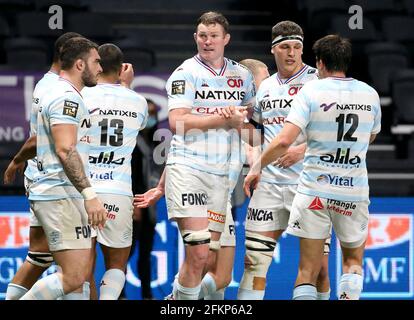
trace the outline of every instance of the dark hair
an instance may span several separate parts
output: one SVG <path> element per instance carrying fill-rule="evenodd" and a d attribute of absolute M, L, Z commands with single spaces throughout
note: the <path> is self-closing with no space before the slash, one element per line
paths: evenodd
<path fill-rule="evenodd" d="M 81 37 L 76 37 L 68 40 L 64 43 L 60 52 L 61 70 L 67 70 L 73 67 L 74 64 L 77 59 L 83 59 L 89 54 L 90 50 L 94 49 L 98 50 L 98 45 L 95 43 L 85 38 Z"/>
<path fill-rule="evenodd" d="M 352 47 L 350 41 L 337 35 L 328 35 L 320 39 L 315 42 L 312 48 L 317 60 L 321 60 L 325 66 L 328 71 L 341 71 L 346 72 L 351 62 L 352 56 Z"/>
<path fill-rule="evenodd" d="M 222 26 L 225 34 L 227 34 L 229 30 L 229 25 L 228 21 L 223 14 L 222 14 L 218 12 L 211 11 L 203 13 L 199 18 L 198 18 L 196 26 L 196 32 L 198 27 L 201 23 L 207 26 L 213 24 L 218 24 Z"/>
<path fill-rule="evenodd" d="M 282 36 L 301 35 L 299 36 L 304 37 L 304 34 L 302 28 L 296 23 L 295 22 L 286 20 L 287 21 L 282 21 L 273 26 L 272 31 L 272 41 L 277 37 L 281 35 Z"/>
<path fill-rule="evenodd" d="M 58 37 L 54 44 L 53 60 L 53 64 L 54 63 L 58 62 L 61 49 L 64 43 L 68 40 L 72 38 L 78 37 L 82 37 L 81 35 L 75 32 L 67 32 Z"/>
<path fill-rule="evenodd" d="M 103 70 L 102 73 L 108 75 L 108 74 L 119 73 L 120 69 L 121 69 L 124 58 L 123 54 L 120 48 L 112 43 L 107 43 L 102 45 L 98 47 L 98 52 L 100 56 L 100 64 Z"/>

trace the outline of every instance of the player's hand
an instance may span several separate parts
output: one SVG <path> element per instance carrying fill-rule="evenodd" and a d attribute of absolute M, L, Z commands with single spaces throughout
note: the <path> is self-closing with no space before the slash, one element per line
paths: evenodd
<path fill-rule="evenodd" d="M 133 201 L 134 207 L 141 208 L 146 208 L 153 205 L 164 195 L 164 191 L 157 187 L 149 190 L 143 194 L 136 194 Z"/>
<path fill-rule="evenodd" d="M 225 119 L 229 119 L 233 115 L 235 111 L 235 107 L 233 106 L 226 106 L 226 107 L 219 109 L 220 113 L 220 115 L 224 117 Z"/>
<path fill-rule="evenodd" d="M 16 173 L 17 172 L 21 174 L 23 172 L 25 165 L 25 163 L 24 162 L 20 163 L 16 163 L 13 159 L 8 166 L 4 174 L 4 184 L 8 185 L 15 181 Z"/>
<path fill-rule="evenodd" d="M 246 176 L 244 180 L 243 188 L 246 195 L 246 196 L 250 198 L 251 196 L 251 191 L 253 188 L 253 190 L 257 188 L 258 183 L 260 179 L 261 174 L 260 173 L 256 173 L 251 170 L 250 170 L 248 174 Z"/>
<path fill-rule="evenodd" d="M 106 221 L 107 215 L 107 211 L 104 207 L 101 201 L 96 197 L 95 198 L 88 200 L 84 200 L 84 205 L 88 215 L 88 223 L 94 228 L 98 228 L 101 230 L 103 229 Z"/>
<path fill-rule="evenodd" d="M 231 128 L 240 129 L 243 124 L 247 116 L 247 112 L 246 107 L 237 107 L 232 115 L 228 120 L 228 123 Z"/>
<path fill-rule="evenodd" d="M 131 84 L 134 79 L 134 72 L 132 64 L 128 63 L 123 63 L 121 69 L 119 78 L 120 80 L 120 84 L 125 87 L 130 88 Z"/>
<path fill-rule="evenodd" d="M 299 147 L 293 146 L 288 149 L 288 150 L 285 154 L 278 158 L 273 164 L 274 165 L 284 169 L 288 168 L 291 166 L 304 158 L 304 154 L 301 148 Z"/>

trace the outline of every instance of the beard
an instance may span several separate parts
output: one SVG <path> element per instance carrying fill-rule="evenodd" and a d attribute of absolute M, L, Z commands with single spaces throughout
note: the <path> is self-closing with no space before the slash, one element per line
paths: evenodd
<path fill-rule="evenodd" d="M 97 85 L 97 77 L 93 75 L 89 68 L 87 64 L 85 69 L 82 73 L 81 77 L 83 82 L 86 87 L 93 87 Z"/>

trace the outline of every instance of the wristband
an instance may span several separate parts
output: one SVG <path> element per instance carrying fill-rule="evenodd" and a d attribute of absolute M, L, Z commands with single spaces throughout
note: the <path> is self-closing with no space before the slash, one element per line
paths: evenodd
<path fill-rule="evenodd" d="M 97 196 L 95 192 L 92 187 L 88 187 L 84 189 L 83 189 L 81 193 L 82 197 L 83 195 L 84 200 L 90 200 L 97 197 Z"/>

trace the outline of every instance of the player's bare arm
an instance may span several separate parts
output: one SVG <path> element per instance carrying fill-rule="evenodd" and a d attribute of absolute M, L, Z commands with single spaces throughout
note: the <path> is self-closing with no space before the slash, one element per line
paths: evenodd
<path fill-rule="evenodd" d="M 279 166 L 281 168 L 288 168 L 303 159 L 306 149 L 306 143 L 305 143 L 298 145 L 289 147 L 288 151 L 274 162 L 273 165 Z"/>
<path fill-rule="evenodd" d="M 56 153 L 60 160 L 68 178 L 76 189 L 81 193 L 86 189 L 91 190 L 91 185 L 86 175 L 81 158 L 76 149 L 77 129 L 77 125 L 65 124 L 58 124 L 53 126 L 51 130 L 55 145 Z M 88 219 L 92 226 L 102 229 L 105 223 L 106 217 L 106 211 L 94 192 L 89 197 L 84 195 L 85 201 L 85 208 L 88 214 Z"/>
<path fill-rule="evenodd" d="M 175 133 L 179 131 L 186 133 L 190 130 L 195 129 L 203 131 L 206 131 L 210 129 L 217 129 L 222 128 L 226 129 L 233 128 L 240 128 L 243 122 L 246 115 L 246 110 L 239 110 L 235 109 L 233 114 L 227 119 L 223 115 L 200 116 L 191 114 L 191 109 L 187 108 L 178 108 L 170 111 L 169 114 L 169 123 L 172 131 Z"/>
<path fill-rule="evenodd" d="M 21 148 L 17 153 L 9 164 L 4 174 L 4 184 L 9 184 L 13 182 L 15 178 L 17 172 L 23 172 L 24 166 L 26 161 L 35 157 L 36 155 L 36 136 L 31 136 L 33 137 L 29 137 Z"/>

